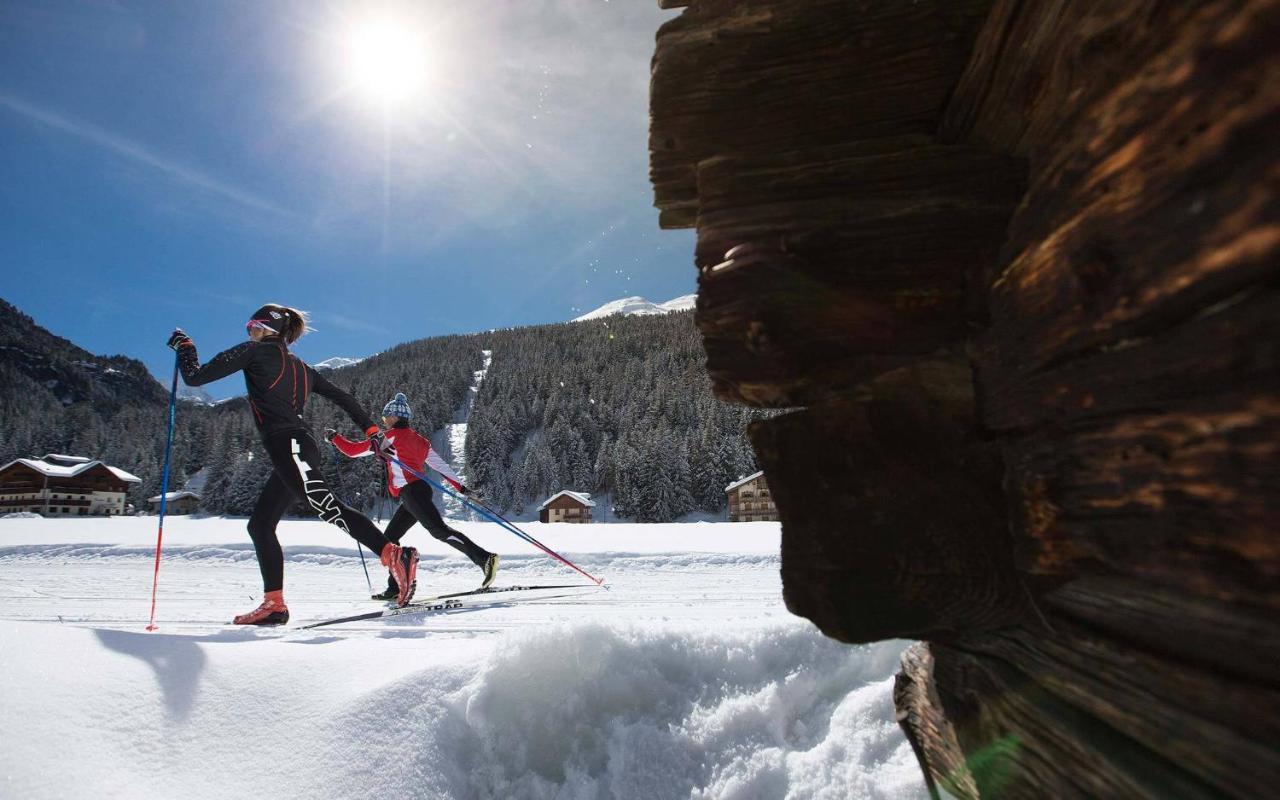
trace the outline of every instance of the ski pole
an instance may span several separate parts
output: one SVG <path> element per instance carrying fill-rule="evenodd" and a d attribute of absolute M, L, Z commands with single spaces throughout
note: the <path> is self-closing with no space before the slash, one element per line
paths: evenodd
<path fill-rule="evenodd" d="M 151 601 L 150 619 L 146 631 L 156 631 L 155 614 L 159 570 L 162 550 L 163 526 L 167 505 L 167 499 L 171 462 L 172 443 L 176 414 L 176 397 L 179 369 L 179 357 L 176 352 L 168 411 L 168 423 L 160 502 L 157 541 L 153 577 L 153 587 Z"/>
<path fill-rule="evenodd" d="M 419 478 L 442 492 L 454 497 L 545 553 L 588 578 L 597 585 L 602 585 L 604 581 L 592 575 L 571 562 L 513 524 L 490 511 L 484 506 L 474 502 L 465 496 L 434 481 L 421 472 L 405 464 L 393 456 L 378 452 L 380 456 Z"/>
<path fill-rule="evenodd" d="M 507 530 L 559 561 L 587 577 L 598 585 L 603 585 L 603 579 L 596 578 L 574 564 L 524 531 L 501 515 L 485 506 L 445 487 L 441 486 L 441 490 L 449 493 L 483 515 L 496 522 Z"/>
<path fill-rule="evenodd" d="M 358 541 L 356 544 L 356 549 L 361 562 L 364 573 L 366 577 L 366 581 L 370 592 L 372 593 L 372 584 L 362 547 Z M 331 458 L 331 462 L 336 468 L 337 462 L 336 455 Z"/>
<path fill-rule="evenodd" d="M 463 500 L 470 503 L 483 513 L 489 514 L 491 518 L 495 518 L 510 531 L 518 533 L 521 537 L 533 544 L 545 550 L 548 549 L 530 535 L 526 533 L 503 515 L 484 504 L 470 498 L 462 497 Z M 596 579 L 589 575 L 594 580 L 596 580 L 599 585 L 603 586 L 603 579 Z M 577 569 L 573 564 L 569 565 Z M 604 586 L 606 590 L 610 587 Z"/>

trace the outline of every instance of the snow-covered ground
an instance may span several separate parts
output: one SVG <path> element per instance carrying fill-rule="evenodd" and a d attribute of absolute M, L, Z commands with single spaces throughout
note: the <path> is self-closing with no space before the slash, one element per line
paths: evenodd
<path fill-rule="evenodd" d="M 902 642 L 851 648 L 826 639 L 780 604 L 776 523 L 577 526 L 528 524 L 527 531 L 607 581 L 608 590 L 597 589 L 493 525 L 458 523 L 481 544 L 504 554 L 498 583 L 580 583 L 584 587 L 524 602 L 508 597 L 443 613 L 304 630 L 297 625 L 375 608 L 351 542 L 319 521 L 285 521 L 281 526 L 291 627 L 239 629 L 224 622 L 257 602 L 261 583 L 242 519 L 168 519 L 155 633 L 146 633 L 156 519 L 0 519 L 0 797 L 437 798 L 891 798 L 924 796 L 918 768 L 892 717 L 891 684 Z M 419 596 L 472 588 L 480 575 L 470 563 L 416 528 L 407 539 L 424 550 Z M 381 568 L 369 559 L 375 582 L 384 580 Z"/>
<path fill-rule="evenodd" d="M 432 440 L 441 443 L 442 455 L 466 485 L 469 477 L 466 464 L 466 443 L 469 419 L 481 386 L 492 361 L 492 350 L 482 350 L 482 368 L 474 372 L 472 382 L 462 403 L 456 411 L 453 420 Z M 444 496 L 443 501 L 445 513 L 451 516 L 466 519 L 475 519 L 475 514 L 456 498 L 451 496 Z"/>

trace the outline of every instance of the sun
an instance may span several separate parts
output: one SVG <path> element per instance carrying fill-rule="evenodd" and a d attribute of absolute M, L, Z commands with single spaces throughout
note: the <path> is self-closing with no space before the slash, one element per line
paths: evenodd
<path fill-rule="evenodd" d="M 363 22 L 352 27 L 344 38 L 344 71 L 348 82 L 353 91 L 386 109 L 399 107 L 420 96 L 425 90 L 429 79 L 428 49 L 424 37 L 410 27 L 391 19 L 377 19 Z"/>

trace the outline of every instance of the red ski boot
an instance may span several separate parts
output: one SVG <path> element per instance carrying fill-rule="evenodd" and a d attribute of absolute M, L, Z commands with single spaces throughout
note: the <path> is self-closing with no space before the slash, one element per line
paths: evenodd
<path fill-rule="evenodd" d="M 399 587 L 399 594 L 396 601 L 398 606 L 402 607 L 408 604 L 416 590 L 416 574 L 419 558 L 417 550 L 411 547 L 402 547 L 391 543 L 382 551 L 382 563 L 389 568 L 391 576 Z"/>
<path fill-rule="evenodd" d="M 246 614 L 236 616 L 233 621 L 238 625 L 282 625 L 287 623 L 289 619 L 289 612 L 284 602 L 282 591 L 273 591 L 266 593 L 262 602 L 256 609 Z"/>

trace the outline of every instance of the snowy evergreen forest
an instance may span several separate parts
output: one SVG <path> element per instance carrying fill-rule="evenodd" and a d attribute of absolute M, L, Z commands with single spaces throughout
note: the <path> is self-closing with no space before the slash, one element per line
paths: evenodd
<path fill-rule="evenodd" d="M 610 505 L 609 518 L 667 522 L 692 511 L 718 512 L 725 507 L 724 485 L 754 469 L 754 456 L 744 437 L 745 425 L 760 412 L 723 404 L 713 398 L 691 311 L 659 316 L 624 317 L 427 339 L 405 344 L 328 374 L 333 381 L 352 392 L 374 417 L 397 390 L 407 394 L 414 410 L 414 428 L 429 436 L 454 418 L 482 361 L 482 350 L 492 350 L 493 360 L 471 415 L 467 445 L 468 479 L 495 507 L 509 513 L 531 512 L 544 498 L 561 489 L 591 492 Z M 0 462 L 57 452 L 92 456 L 142 477 L 129 499 L 140 510 L 160 489 L 167 394 L 135 360 L 94 356 L 45 330 L 6 303 L 0 313 Z M 181 401 L 177 415 L 172 490 L 198 478 L 205 514 L 247 515 L 270 471 L 244 399 L 212 405 Z M 346 460 L 325 444 L 335 491 L 353 506 L 371 508 L 386 486 L 380 469 L 371 459 Z M 356 439 L 360 434 L 342 411 L 322 398 L 315 398 L 305 415 L 317 436 L 328 426 Z M 197 341 L 203 360 L 217 354 L 217 344 Z"/>
<path fill-rule="evenodd" d="M 669 521 L 692 511 L 717 512 L 725 507 L 724 486 L 755 468 L 754 455 L 744 436 L 745 424 L 761 413 L 714 400 L 692 311 L 656 316 L 613 317 L 587 322 L 497 332 L 481 337 L 494 356 L 471 418 L 466 457 L 475 483 L 495 506 L 514 511 L 563 489 L 609 494 L 617 516 L 640 521 Z"/>

